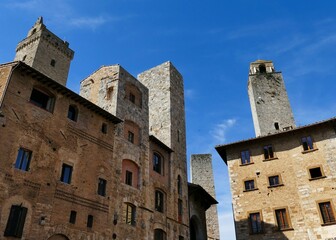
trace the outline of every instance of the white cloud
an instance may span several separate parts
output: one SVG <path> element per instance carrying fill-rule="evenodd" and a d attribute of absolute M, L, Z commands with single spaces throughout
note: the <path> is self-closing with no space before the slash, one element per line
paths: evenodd
<path fill-rule="evenodd" d="M 74 18 L 69 20 L 69 25 L 80 28 L 89 28 L 94 29 L 110 21 L 110 18 L 106 17 L 98 16 L 100 17 L 84 17 Z"/>
<path fill-rule="evenodd" d="M 233 126 L 235 125 L 236 121 L 236 119 L 229 119 L 225 120 L 221 123 L 217 124 L 210 132 L 213 138 L 220 142 L 225 142 L 226 138 L 227 131 Z"/>

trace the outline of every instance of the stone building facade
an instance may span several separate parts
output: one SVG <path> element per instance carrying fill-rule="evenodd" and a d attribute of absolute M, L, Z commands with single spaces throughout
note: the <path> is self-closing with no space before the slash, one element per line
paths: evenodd
<path fill-rule="evenodd" d="M 237 239 L 297 239 L 322 240 L 334 239 L 336 235 L 335 203 L 336 155 L 336 119 L 334 118 L 302 127 L 294 127 L 291 115 L 281 117 L 275 114 L 272 122 L 271 116 L 262 117 L 265 107 L 258 113 L 258 106 L 252 109 L 259 118 L 258 127 L 261 131 L 261 136 L 256 132 L 258 137 L 233 143 L 216 146 L 216 149 L 228 167 L 232 195 L 233 209 Z M 274 89 L 273 96 L 285 96 L 284 89 L 278 85 L 279 78 L 272 77 L 274 71 L 266 72 L 262 71 L 256 74 L 264 75 L 254 78 L 263 81 L 267 79 L 278 83 L 263 83 L 268 85 L 260 96 L 266 95 Z M 274 108 L 282 114 L 292 112 L 288 109 L 289 103 L 284 103 L 286 108 L 279 108 L 278 104 L 289 100 L 279 97 L 275 102 Z M 284 128 L 274 129 L 274 121 L 278 122 L 280 127 L 290 124 L 294 128 Z M 270 62 L 259 61 L 251 64 L 251 66 L 259 65 L 270 64 Z M 265 101 L 266 97 L 262 97 L 266 103 L 250 103 L 257 105 L 265 104 L 272 108 L 272 100 L 269 104 Z M 269 86 L 277 86 L 270 90 Z M 248 89 L 255 92 L 259 90 Z"/>
<path fill-rule="evenodd" d="M 43 24 L 43 19 L 39 18 L 24 40 L 17 47 L 16 61 L 0 65 L 0 179 L 0 239 L 48 239 L 53 240 L 76 239 L 130 239 L 156 240 L 179 239 L 204 240 L 205 238 L 195 235 L 195 229 L 190 233 L 190 220 L 205 225 L 203 216 L 210 205 L 218 203 L 199 186 L 191 195 L 187 181 L 185 119 L 183 85 L 183 77 L 169 61 L 138 75 L 138 80 L 119 65 L 103 66 L 82 81 L 79 95 L 65 87 L 73 51 Z M 190 209 L 198 209 L 198 214 L 190 215 Z M 202 236 L 207 236 L 205 228 Z"/>

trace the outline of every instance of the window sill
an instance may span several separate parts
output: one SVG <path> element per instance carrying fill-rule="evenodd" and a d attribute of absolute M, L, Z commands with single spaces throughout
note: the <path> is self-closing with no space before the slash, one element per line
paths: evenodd
<path fill-rule="evenodd" d="M 325 223 L 321 224 L 321 226 L 325 226 L 336 225 L 336 220 L 335 222 Z"/>
<path fill-rule="evenodd" d="M 264 159 L 263 162 L 272 161 L 273 160 L 277 160 L 278 158 L 277 157 L 273 157 L 273 158 Z"/>
<path fill-rule="evenodd" d="M 242 191 L 244 192 L 250 192 L 255 191 L 260 189 L 257 188 L 253 188 L 255 189 L 247 190 Z"/>
<path fill-rule="evenodd" d="M 316 151 L 319 149 L 317 148 L 313 148 L 315 149 L 311 149 L 302 151 L 302 154 L 304 154 Z"/>
<path fill-rule="evenodd" d="M 238 166 L 245 166 L 254 164 L 254 162 L 250 162 L 250 163 L 241 164 Z"/>
<path fill-rule="evenodd" d="M 326 178 L 326 176 L 319 176 L 321 177 L 310 178 L 309 181 L 312 181 Z"/>
<path fill-rule="evenodd" d="M 291 228 L 278 229 L 277 232 L 291 231 L 295 230 L 294 229 L 294 228 L 289 227 Z"/>
<path fill-rule="evenodd" d="M 268 188 L 274 188 L 284 186 L 284 184 L 280 184 L 276 185 L 268 186 Z"/>

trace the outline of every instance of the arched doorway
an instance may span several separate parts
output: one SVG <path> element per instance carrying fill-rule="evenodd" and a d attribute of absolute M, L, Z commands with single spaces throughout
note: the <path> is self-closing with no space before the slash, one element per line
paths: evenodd
<path fill-rule="evenodd" d="M 69 238 L 62 234 L 56 234 L 54 235 L 47 239 L 50 240 L 71 240 Z"/>
<path fill-rule="evenodd" d="M 206 240 L 206 229 L 204 229 L 200 223 L 199 219 L 198 219 L 195 215 L 191 217 L 190 222 L 190 240 Z"/>

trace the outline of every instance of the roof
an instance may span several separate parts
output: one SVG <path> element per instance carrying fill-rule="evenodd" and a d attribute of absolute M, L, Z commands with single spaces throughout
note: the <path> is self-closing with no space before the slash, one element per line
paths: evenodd
<path fill-rule="evenodd" d="M 165 144 L 162 142 L 157 138 L 153 135 L 150 135 L 149 137 L 150 141 L 151 141 L 157 144 L 162 148 L 166 150 L 166 151 L 170 153 L 174 151 L 173 150 Z"/>
<path fill-rule="evenodd" d="M 200 185 L 191 183 L 188 182 L 188 194 L 189 196 L 193 195 L 197 195 L 199 197 L 195 198 L 198 199 L 205 208 L 207 210 L 211 205 L 218 204 L 218 202 L 203 188 Z"/>
<path fill-rule="evenodd" d="M 289 130 L 261 136 L 254 138 L 243 140 L 226 144 L 220 145 L 215 146 L 215 148 L 225 163 L 227 164 L 227 162 L 226 149 L 244 144 L 248 144 L 254 142 L 260 141 L 271 138 L 292 134 L 299 131 L 324 125 L 331 124 L 336 127 L 336 117 L 334 117 L 329 119 L 320 121 L 310 124 L 294 128 Z"/>
<path fill-rule="evenodd" d="M 7 63 L 3 64 L 0 64 L 0 66 L 12 65 L 14 70 L 20 70 L 31 76 L 43 84 L 50 88 L 55 90 L 59 93 L 69 98 L 101 116 L 110 121 L 116 124 L 122 122 L 122 120 L 103 109 L 81 96 L 55 81 L 38 71 L 31 67 L 20 61 L 16 61 L 14 62 Z"/>

